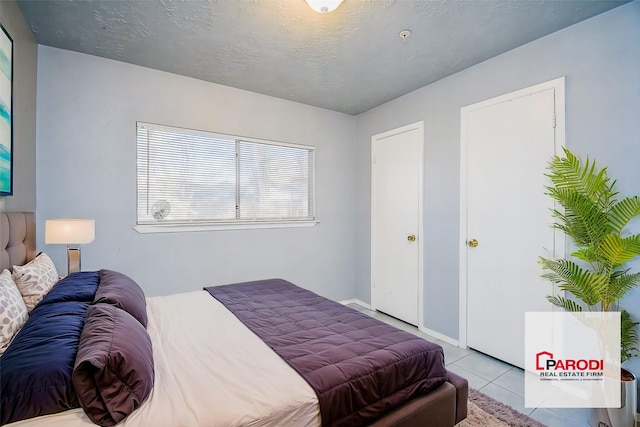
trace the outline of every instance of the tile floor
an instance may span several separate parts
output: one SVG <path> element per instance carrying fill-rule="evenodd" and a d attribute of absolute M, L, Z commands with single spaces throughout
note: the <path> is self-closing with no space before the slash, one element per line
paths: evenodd
<path fill-rule="evenodd" d="M 428 340 L 436 342 L 443 347 L 445 355 L 445 362 L 449 370 L 467 379 L 470 387 L 512 407 L 522 413 L 526 414 L 550 427 L 589 427 L 589 409 L 524 408 L 524 373 L 521 369 L 473 350 L 459 348 L 420 332 L 417 328 L 382 313 L 369 310 L 357 304 L 349 304 L 349 306 L 399 328 L 411 332 Z"/>

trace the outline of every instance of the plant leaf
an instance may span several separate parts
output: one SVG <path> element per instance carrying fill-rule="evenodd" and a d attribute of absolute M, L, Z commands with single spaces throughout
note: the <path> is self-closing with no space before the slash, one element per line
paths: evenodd
<path fill-rule="evenodd" d="M 608 176 L 605 167 L 598 172 L 595 161 L 591 161 L 587 158 L 583 166 L 577 157 L 567 149 L 563 147 L 565 157 L 555 156 L 552 160 L 549 165 L 550 174 L 548 174 L 556 189 L 562 189 L 566 188 L 574 190 L 586 196 L 595 203 L 602 206 L 606 206 L 610 203 L 610 199 L 607 194 L 611 195 Z"/>
<path fill-rule="evenodd" d="M 638 355 L 638 350 L 635 346 L 638 340 L 638 332 L 636 328 L 639 323 L 632 320 L 630 314 L 625 310 L 621 310 L 621 363 L 629 359 Z"/>
<path fill-rule="evenodd" d="M 543 277 L 558 285 L 559 289 L 569 292 L 586 303 L 589 306 L 595 306 L 601 301 L 603 296 L 607 296 L 608 277 L 598 273 L 585 270 L 575 263 L 571 261 L 562 259 L 552 260 L 541 258 L 540 261 L 543 267 L 550 272 L 543 275 Z"/>
<path fill-rule="evenodd" d="M 592 248 L 586 247 L 574 252 L 570 255 L 584 261 L 591 263 L 597 262 L 600 258 L 596 252 Z"/>
<path fill-rule="evenodd" d="M 601 252 L 604 257 L 610 264 L 612 269 L 617 267 L 631 260 L 640 254 L 640 235 L 636 235 L 623 238 L 618 234 L 608 234 L 603 240 L 601 246 Z"/>
<path fill-rule="evenodd" d="M 564 213 L 557 213 L 554 210 L 554 215 L 560 222 L 557 227 L 562 230 L 573 239 L 577 246 L 581 247 L 588 246 L 598 246 L 607 234 L 609 228 L 608 217 L 590 198 L 570 188 L 555 188 L 549 190 L 549 195 L 556 200 L 564 209 Z"/>
<path fill-rule="evenodd" d="M 615 302 L 622 298 L 625 294 L 640 284 L 640 271 L 629 275 L 628 270 L 616 272 L 610 279 L 607 292 L 604 296 L 603 300 L 608 302 L 610 304 Z"/>
<path fill-rule="evenodd" d="M 552 304 L 562 308 L 567 311 L 576 312 L 582 312 L 582 307 L 574 301 L 563 297 L 555 296 L 547 296 L 547 300 Z"/>
<path fill-rule="evenodd" d="M 611 227 L 610 232 L 617 233 L 621 233 L 627 224 L 634 218 L 640 216 L 640 197 L 635 196 L 633 197 L 629 197 L 622 200 L 612 206 L 608 214 Z"/>

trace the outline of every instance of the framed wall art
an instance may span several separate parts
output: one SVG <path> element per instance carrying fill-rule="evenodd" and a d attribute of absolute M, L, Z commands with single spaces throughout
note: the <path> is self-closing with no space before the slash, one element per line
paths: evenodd
<path fill-rule="evenodd" d="M 0 196 L 13 195 L 13 92 L 12 82 L 13 72 L 13 41 L 3 26 L 0 25 L 1 30 L 0 33 Z"/>

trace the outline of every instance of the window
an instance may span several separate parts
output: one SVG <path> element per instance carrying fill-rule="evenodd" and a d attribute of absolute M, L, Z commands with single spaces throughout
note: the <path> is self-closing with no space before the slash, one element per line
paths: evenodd
<path fill-rule="evenodd" d="M 168 225 L 285 223 L 314 220 L 313 201 L 314 147 L 287 144 L 138 122 L 137 127 L 137 225 Z"/>

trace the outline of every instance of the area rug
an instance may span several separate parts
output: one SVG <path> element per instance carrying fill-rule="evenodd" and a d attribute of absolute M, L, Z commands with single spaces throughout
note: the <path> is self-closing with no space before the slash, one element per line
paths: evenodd
<path fill-rule="evenodd" d="M 469 393 L 468 410 L 468 417 L 457 426 L 461 427 L 545 427 L 545 425 L 517 411 L 511 407 L 500 402 L 474 389 L 470 389 Z"/>

